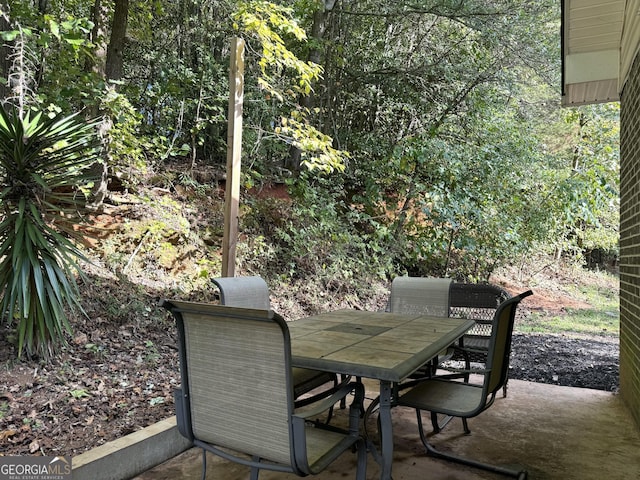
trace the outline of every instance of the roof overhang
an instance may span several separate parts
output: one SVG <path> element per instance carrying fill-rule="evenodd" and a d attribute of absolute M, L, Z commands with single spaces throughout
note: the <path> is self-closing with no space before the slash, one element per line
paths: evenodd
<path fill-rule="evenodd" d="M 567 106 L 575 106 L 585 104 L 618 101 L 623 83 L 621 47 L 625 25 L 625 12 L 629 12 L 630 4 L 640 3 L 640 0 L 562 0 L 562 26 L 561 30 L 562 52 L 562 105 Z M 637 8 L 631 11 L 637 12 Z"/>

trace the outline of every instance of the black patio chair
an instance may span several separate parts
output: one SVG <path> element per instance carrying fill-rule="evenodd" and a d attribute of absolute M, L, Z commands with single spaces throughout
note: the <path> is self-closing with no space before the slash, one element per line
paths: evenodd
<path fill-rule="evenodd" d="M 496 285 L 485 283 L 461 283 L 451 283 L 449 294 L 449 316 L 453 318 L 460 318 L 471 319 L 475 321 L 475 326 L 462 337 L 454 349 L 450 350 L 450 354 L 448 359 L 464 361 L 466 370 L 471 369 L 471 362 L 485 365 L 492 331 L 493 319 L 498 306 L 510 297 L 508 292 Z M 503 385 L 503 397 L 507 396 L 508 379 Z"/>

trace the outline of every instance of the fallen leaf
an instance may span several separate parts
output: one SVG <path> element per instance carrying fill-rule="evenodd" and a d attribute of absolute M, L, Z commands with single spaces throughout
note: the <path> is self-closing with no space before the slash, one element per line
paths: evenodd
<path fill-rule="evenodd" d="M 16 435 L 19 432 L 16 430 L 10 429 L 12 430 L 8 430 L 0 431 L 0 441 L 3 441 L 11 437 Z"/>
<path fill-rule="evenodd" d="M 32 454 L 36 452 L 40 449 L 40 446 L 37 440 L 33 440 L 29 445 L 29 450 Z"/>

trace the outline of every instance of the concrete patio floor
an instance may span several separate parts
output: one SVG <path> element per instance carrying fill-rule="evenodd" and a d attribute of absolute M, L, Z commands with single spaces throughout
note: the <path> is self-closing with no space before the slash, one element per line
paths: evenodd
<path fill-rule="evenodd" d="M 500 396 L 491 408 L 469 422 L 472 435 L 464 435 L 460 419 L 454 419 L 441 433 L 429 437 L 436 447 L 497 465 L 526 468 L 530 479 L 602 480 L 640 480 L 640 432 L 617 395 L 601 391 L 549 385 L 511 380 L 507 398 Z M 418 436 L 414 410 L 396 407 L 392 412 L 394 433 L 394 453 L 393 480 L 456 480 L 497 479 L 506 477 L 427 457 Z M 201 479 L 201 451 L 193 448 L 135 478 L 139 480 Z M 249 478 L 248 468 L 208 455 L 207 479 L 242 480 Z M 314 477 L 320 480 L 355 479 L 355 455 L 346 453 L 323 473 Z M 260 474 L 261 480 L 299 478 L 292 474 L 285 474 L 263 470 Z M 367 479 L 379 479 L 379 467 L 369 454 Z M 376 384 L 366 384 L 369 399 L 375 396 Z M 343 411 L 338 411 L 335 422 L 341 422 L 345 416 Z M 368 423 L 368 431 L 375 431 L 375 418 Z"/>

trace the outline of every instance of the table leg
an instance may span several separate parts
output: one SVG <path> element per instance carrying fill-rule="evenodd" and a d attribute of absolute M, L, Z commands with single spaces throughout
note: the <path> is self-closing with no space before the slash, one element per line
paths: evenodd
<path fill-rule="evenodd" d="M 381 480 L 391 480 L 391 475 L 393 456 L 393 439 L 391 409 L 391 391 L 392 393 L 391 383 L 386 381 L 380 381 L 380 386 L 379 420 L 381 451 L 382 456 L 381 463 Z"/>

